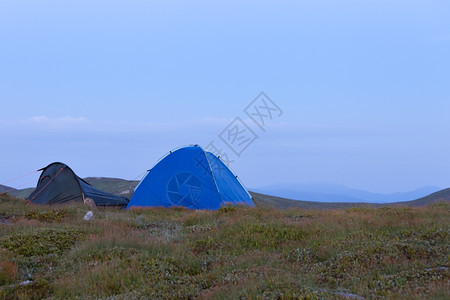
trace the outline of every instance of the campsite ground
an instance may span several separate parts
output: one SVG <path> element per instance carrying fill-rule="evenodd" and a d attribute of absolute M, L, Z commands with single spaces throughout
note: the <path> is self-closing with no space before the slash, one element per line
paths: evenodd
<path fill-rule="evenodd" d="M 371 298 L 421 298 L 448 299 L 450 295 L 449 229 L 450 207 L 448 203 L 438 203 L 422 208 L 403 207 L 357 208 L 326 210 L 247 208 L 224 208 L 218 211 L 192 211 L 178 208 L 129 210 L 101 209 L 94 212 L 95 218 L 89 222 L 81 220 L 88 209 L 81 205 L 53 207 L 25 205 L 25 201 L 0 194 L 0 299 L 82 298 L 93 297 L 116 299 L 151 298 L 275 298 L 279 297 L 334 298 L 358 297 Z M 25 280 L 32 280 L 29 284 L 21 285 Z"/>

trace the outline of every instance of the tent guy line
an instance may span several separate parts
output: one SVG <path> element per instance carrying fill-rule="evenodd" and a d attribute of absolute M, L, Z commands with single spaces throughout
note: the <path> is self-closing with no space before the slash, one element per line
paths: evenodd
<path fill-rule="evenodd" d="M 30 199 L 29 200 L 26 205 L 27 205 L 33 201 L 49 184 L 62 172 L 64 168 L 62 167 L 61 167 L 57 174 L 52 177 L 50 181 L 43 186 L 42 189 L 38 190 L 40 191 L 38 192 Z M 39 181 L 41 181 L 40 179 Z"/>
<path fill-rule="evenodd" d="M 18 180 L 31 175 L 36 173 L 40 171 L 41 170 L 36 170 L 29 172 L 25 174 L 8 180 L 2 183 L 0 183 L 0 185 L 5 185 L 7 184 Z"/>

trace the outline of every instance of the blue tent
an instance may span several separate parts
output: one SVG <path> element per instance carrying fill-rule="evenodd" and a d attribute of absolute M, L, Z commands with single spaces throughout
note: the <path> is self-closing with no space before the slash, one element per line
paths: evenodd
<path fill-rule="evenodd" d="M 135 206 L 142 207 L 148 206 L 159 207 L 182 206 L 192 209 L 204 209 L 215 210 L 224 205 L 231 204 L 244 204 L 250 206 L 254 206 L 249 194 L 236 177 L 222 161 L 213 154 L 205 151 L 200 146 L 189 146 L 171 152 L 154 166 L 136 188 L 134 194 L 126 207 L 129 208 Z"/>

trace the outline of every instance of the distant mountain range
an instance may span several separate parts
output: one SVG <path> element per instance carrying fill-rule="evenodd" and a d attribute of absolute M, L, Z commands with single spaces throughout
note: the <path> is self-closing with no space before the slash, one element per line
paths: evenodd
<path fill-rule="evenodd" d="M 441 190 L 441 188 L 434 186 L 424 186 L 413 191 L 388 194 L 374 193 L 362 190 L 349 188 L 343 185 L 328 183 L 303 183 L 299 184 L 279 184 L 253 189 L 249 189 L 257 193 L 269 195 L 283 198 L 319 202 L 338 202 L 361 203 L 387 203 L 409 201 L 423 197 Z"/>
<path fill-rule="evenodd" d="M 8 191 L 15 190 L 15 189 L 8 186 L 2 185 L 0 185 L 0 193 L 3 193 Z"/>
<path fill-rule="evenodd" d="M 320 184 L 291 185 L 284 185 L 285 191 L 282 185 L 275 185 L 261 189 L 255 189 L 250 192 L 253 198 L 255 203 L 258 207 L 273 208 L 290 208 L 323 209 L 346 208 L 361 206 L 375 206 L 398 205 L 421 206 L 441 201 L 450 201 L 450 188 L 438 191 L 436 191 L 437 187 L 424 187 L 411 192 L 390 194 L 386 195 L 367 192 L 359 190 L 346 188 L 345 186 L 329 184 Z M 114 178 L 94 177 L 90 177 L 83 179 L 95 187 L 110 193 L 131 198 L 135 188 L 139 182 Z M 26 189 L 9 191 L 9 194 L 21 198 L 26 198 L 35 189 L 30 188 Z M 0 186 L 0 193 L 12 189 L 8 187 Z M 314 188 L 320 188 L 319 192 L 314 192 Z M 255 190 L 265 190 L 265 192 L 256 192 Z M 299 200 L 295 198 L 304 198 Z M 281 195 L 288 195 L 284 197 Z M 304 189 L 299 191 L 300 188 Z"/>
<path fill-rule="evenodd" d="M 417 200 L 401 202 L 400 204 L 405 205 L 409 205 L 422 206 L 435 203 L 438 202 L 450 201 L 450 188 L 447 188 L 418 199 Z"/>
<path fill-rule="evenodd" d="M 33 188 L 28 188 L 24 189 L 20 189 L 18 190 L 16 189 L 8 192 L 8 194 L 9 194 L 16 197 L 24 199 L 28 197 L 35 189 Z"/>
<path fill-rule="evenodd" d="M 116 178 L 94 177 L 88 177 L 83 179 L 93 186 L 109 193 L 117 195 L 126 197 L 130 199 L 134 192 L 135 187 L 139 184 L 139 181 L 132 181 L 121 179 Z"/>
<path fill-rule="evenodd" d="M 288 199 L 280 197 L 273 196 L 252 192 L 250 192 L 257 207 L 269 208 L 287 209 L 291 208 L 312 209 L 339 209 L 357 207 L 370 207 L 393 206 L 402 205 L 419 207 L 436 203 L 450 201 L 450 188 L 448 188 L 419 199 L 411 201 L 398 202 L 379 204 L 381 203 L 371 203 L 341 202 L 328 202 L 306 201 Z"/>

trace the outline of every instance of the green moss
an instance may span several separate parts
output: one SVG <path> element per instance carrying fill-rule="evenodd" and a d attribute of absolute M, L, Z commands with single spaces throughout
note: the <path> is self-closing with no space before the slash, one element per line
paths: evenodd
<path fill-rule="evenodd" d="M 289 242 L 301 241 L 305 235 L 303 231 L 300 227 L 281 224 L 277 223 L 261 224 L 255 223 L 250 224 L 239 224 L 238 226 L 234 226 L 226 230 L 228 244 L 234 244 L 245 249 L 268 249 L 266 250 L 276 249 L 284 243 Z"/>
<path fill-rule="evenodd" d="M 224 214 L 234 212 L 236 211 L 236 207 L 231 205 L 226 205 L 228 206 L 223 206 L 218 209 L 218 212 L 222 214 Z"/>
<path fill-rule="evenodd" d="M 33 256 L 41 256 L 51 254 L 60 254 L 64 251 L 72 247 L 80 237 L 80 232 L 77 231 L 65 230 L 45 229 L 43 230 L 39 230 L 27 233 L 21 233 L 5 237 L 0 240 L 0 246 L 16 254 L 28 257 Z"/>
<path fill-rule="evenodd" d="M 30 211 L 25 213 L 25 217 L 28 219 L 32 219 L 37 220 L 41 222 L 62 222 L 62 221 L 66 216 L 70 215 L 70 211 L 63 209 L 59 210 L 45 211 L 38 212 L 40 211 Z"/>
<path fill-rule="evenodd" d="M 193 243 L 192 250 L 197 254 L 204 252 L 206 253 L 212 249 L 216 249 L 220 246 L 219 245 L 211 236 L 206 236 L 208 237 L 203 237 L 197 240 L 194 240 Z"/>
<path fill-rule="evenodd" d="M 53 289 L 51 285 L 48 280 L 40 279 L 36 281 L 25 285 L 16 285 L 4 288 L 5 289 L 0 289 L 0 299 L 34 299 L 38 300 L 39 299 L 43 299 L 48 297 L 53 294 Z"/>

